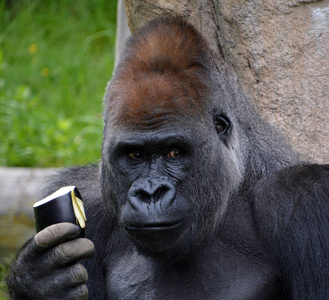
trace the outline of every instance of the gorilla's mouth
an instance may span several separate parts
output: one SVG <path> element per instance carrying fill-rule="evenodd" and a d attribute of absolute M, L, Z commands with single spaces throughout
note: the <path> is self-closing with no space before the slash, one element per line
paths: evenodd
<path fill-rule="evenodd" d="M 182 224 L 182 220 L 178 220 L 180 221 L 168 222 L 158 222 L 142 224 L 137 224 L 131 223 L 123 224 L 124 228 L 129 231 L 158 231 L 162 232 L 167 231 L 174 230 L 181 226 Z"/>

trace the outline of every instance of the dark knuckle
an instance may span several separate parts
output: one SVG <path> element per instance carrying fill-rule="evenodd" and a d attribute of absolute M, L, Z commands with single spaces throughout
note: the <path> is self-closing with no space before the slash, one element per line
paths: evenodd
<path fill-rule="evenodd" d="M 58 261 L 65 262 L 69 259 L 68 258 L 63 248 L 63 245 L 58 245 L 58 246 L 54 248 L 53 255 L 53 257 L 54 261 Z"/>

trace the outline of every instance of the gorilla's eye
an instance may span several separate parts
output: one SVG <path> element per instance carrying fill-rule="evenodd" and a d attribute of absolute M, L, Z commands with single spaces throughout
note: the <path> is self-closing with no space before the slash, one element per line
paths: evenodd
<path fill-rule="evenodd" d="M 171 150 L 167 155 L 167 157 L 172 158 L 176 158 L 181 156 L 182 154 L 183 153 L 179 150 Z"/>
<path fill-rule="evenodd" d="M 129 158 L 135 159 L 139 159 L 143 158 L 143 154 L 141 152 L 135 151 L 137 152 L 130 152 L 128 156 L 129 156 Z"/>

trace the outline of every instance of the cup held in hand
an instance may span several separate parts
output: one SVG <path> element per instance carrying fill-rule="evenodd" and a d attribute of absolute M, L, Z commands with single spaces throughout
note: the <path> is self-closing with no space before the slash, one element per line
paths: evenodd
<path fill-rule="evenodd" d="M 80 193 L 76 187 L 72 186 L 68 186 L 60 189 L 54 193 L 47 197 L 37 202 L 33 205 L 35 220 L 36 232 L 38 232 L 49 226 L 53 224 L 64 222 L 68 222 L 79 225 L 82 229 L 85 228 L 85 224 L 86 218 Z"/>

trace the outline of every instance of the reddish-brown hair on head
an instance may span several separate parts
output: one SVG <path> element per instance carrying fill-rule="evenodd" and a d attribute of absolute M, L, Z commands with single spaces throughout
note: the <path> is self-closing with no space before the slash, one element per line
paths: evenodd
<path fill-rule="evenodd" d="M 140 127 L 158 126 L 166 120 L 179 116 L 188 114 L 194 116 L 202 112 L 205 103 L 206 87 L 208 47 L 201 35 L 191 25 L 179 18 L 167 18 L 152 21 L 146 25 L 136 34 L 129 39 L 124 50 L 107 93 L 107 114 L 111 114 L 111 118 L 116 123 Z"/>

